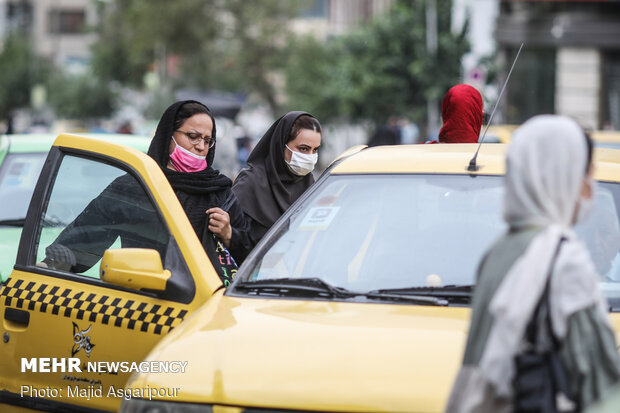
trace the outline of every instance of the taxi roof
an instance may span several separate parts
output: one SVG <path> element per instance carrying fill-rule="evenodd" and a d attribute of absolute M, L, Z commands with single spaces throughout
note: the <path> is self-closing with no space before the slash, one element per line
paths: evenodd
<path fill-rule="evenodd" d="M 414 145 L 379 146 L 367 148 L 351 156 L 344 159 L 332 170 L 332 174 L 350 173 L 468 173 L 467 168 L 478 146 L 477 144 L 420 144 Z M 477 159 L 479 168 L 477 173 L 500 174 L 504 173 L 504 163 L 505 145 L 499 144 L 487 144 L 482 146 Z"/>
<path fill-rule="evenodd" d="M 467 168 L 479 144 L 430 144 L 379 146 L 364 149 L 350 156 L 345 158 L 332 169 L 331 174 L 403 173 L 463 174 L 498 175 L 505 173 L 505 156 L 507 144 L 482 144 L 477 160 L 478 171 L 470 172 Z M 596 163 L 595 172 L 595 178 L 601 180 L 620 181 L 620 150 L 615 149 L 595 148 L 594 158 Z"/>
<path fill-rule="evenodd" d="M 48 152 L 54 141 L 59 134 L 12 134 L 10 135 L 0 135 L 0 148 L 8 147 L 10 153 L 27 153 Z M 148 148 L 151 139 L 145 136 L 122 134 L 90 133 L 79 133 L 75 135 L 93 138 L 128 146 L 145 152 Z"/>

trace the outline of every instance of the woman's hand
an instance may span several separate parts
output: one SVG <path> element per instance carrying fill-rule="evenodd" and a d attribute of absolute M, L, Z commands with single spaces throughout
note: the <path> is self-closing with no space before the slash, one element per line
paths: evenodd
<path fill-rule="evenodd" d="M 219 207 L 211 208 L 206 211 L 209 218 L 208 225 L 208 229 L 222 240 L 226 248 L 229 248 L 232 236 L 232 228 L 230 224 L 230 217 L 228 213 Z"/>

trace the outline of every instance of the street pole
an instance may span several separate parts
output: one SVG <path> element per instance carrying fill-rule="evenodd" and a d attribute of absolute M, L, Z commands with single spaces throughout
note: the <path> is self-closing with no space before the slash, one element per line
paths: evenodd
<path fill-rule="evenodd" d="M 426 45 L 427 51 L 431 59 L 436 63 L 437 50 L 438 46 L 437 11 L 436 0 L 426 0 Z M 428 134 L 429 136 L 438 130 L 439 124 L 438 100 L 431 96 L 427 101 L 427 112 Z"/>

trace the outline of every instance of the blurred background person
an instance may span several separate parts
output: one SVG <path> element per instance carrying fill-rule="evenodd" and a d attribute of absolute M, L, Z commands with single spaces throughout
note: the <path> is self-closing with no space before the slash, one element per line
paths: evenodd
<path fill-rule="evenodd" d="M 400 128 L 398 122 L 398 118 L 395 116 L 391 116 L 387 119 L 386 123 L 380 126 L 371 137 L 368 142 L 368 147 L 383 145 L 397 145 L 401 143 L 401 133 Z"/>
<path fill-rule="evenodd" d="M 318 120 L 308 113 L 299 111 L 288 113 L 280 118 L 270 127 L 251 152 L 247 160 L 248 168 L 242 170 L 237 177 L 233 186 L 233 191 L 238 198 L 249 225 L 249 243 L 244 254 L 239 255 L 243 259 L 260 240 L 274 223 L 302 193 L 314 183 L 312 172 L 318 159 L 318 150 L 321 144 L 322 129 Z"/>
<path fill-rule="evenodd" d="M 130 121 L 124 121 L 119 127 L 117 130 L 117 133 L 122 134 L 133 134 L 133 129 Z"/>
<path fill-rule="evenodd" d="M 465 84 L 459 84 L 451 88 L 446 94 L 442 102 L 442 115 L 443 125 L 439 132 L 438 143 L 477 143 L 479 138 L 483 120 L 483 101 L 480 92 L 472 86 Z"/>
<path fill-rule="evenodd" d="M 244 135 L 236 139 L 237 151 L 237 159 L 240 169 L 247 167 L 247 160 L 252 150 L 252 145 L 253 141 L 249 136 Z"/>
<path fill-rule="evenodd" d="M 419 129 L 417 125 L 406 118 L 401 118 L 398 122 L 398 126 L 400 130 L 400 144 L 415 144 L 419 143 L 420 136 Z"/>

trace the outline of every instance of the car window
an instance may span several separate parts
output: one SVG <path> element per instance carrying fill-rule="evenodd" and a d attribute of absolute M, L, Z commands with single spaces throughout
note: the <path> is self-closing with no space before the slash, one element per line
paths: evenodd
<path fill-rule="evenodd" d="M 10 200 L 10 202 L 2 202 L 0 205 L 0 221 L 24 219 L 38 178 L 46 157 L 46 153 L 22 153 L 18 154 L 8 154 L 0 167 L 0 199 L 5 200 Z"/>
<path fill-rule="evenodd" d="M 596 142 L 595 140 L 595 146 L 598 148 L 616 149 L 620 149 L 620 143 L 614 142 Z"/>
<path fill-rule="evenodd" d="M 502 218 L 503 202 L 503 176 L 437 175 L 386 175 L 331 176 L 285 221 L 279 223 L 278 231 L 257 251 L 260 258 L 252 268 L 241 268 L 238 278 L 250 281 L 288 277 L 299 278 L 317 277 L 333 285 L 361 292 L 369 290 L 444 285 L 474 285 L 478 265 L 487 249 L 508 229 Z M 620 190 L 617 183 L 599 183 L 593 213 L 575 228 L 581 239 L 586 242 L 601 278 L 601 286 L 611 300 L 620 299 L 620 223 L 619 218 Z"/>
<path fill-rule="evenodd" d="M 67 155 L 63 158 L 52 187 L 48 202 L 41 218 L 37 252 L 37 265 L 49 267 L 98 278 L 99 262 L 105 250 L 109 248 L 134 247 L 155 249 L 160 252 L 161 257 L 165 257 L 169 234 L 158 213 L 144 189 L 134 176 L 115 166 L 81 157 Z"/>
<path fill-rule="evenodd" d="M 251 280 L 284 277 L 319 277 L 332 284 L 355 290 L 367 290 L 427 285 L 430 279 L 439 277 L 442 284 L 471 284 L 477 264 L 485 250 L 506 227 L 500 216 L 503 189 L 501 180 L 494 177 L 445 176 L 437 175 L 375 175 L 371 176 L 333 176 L 311 197 L 291 220 L 288 231 L 283 231 L 275 244 L 264 253 L 264 257 L 252 272 Z"/>
<path fill-rule="evenodd" d="M 596 187 L 596 196 L 593 210 L 582 223 L 578 224 L 575 229 L 580 237 L 587 245 L 597 271 L 601 277 L 601 287 L 613 307 L 620 307 L 620 222 L 619 218 L 620 212 L 620 194 L 617 183 L 603 182 Z"/>

